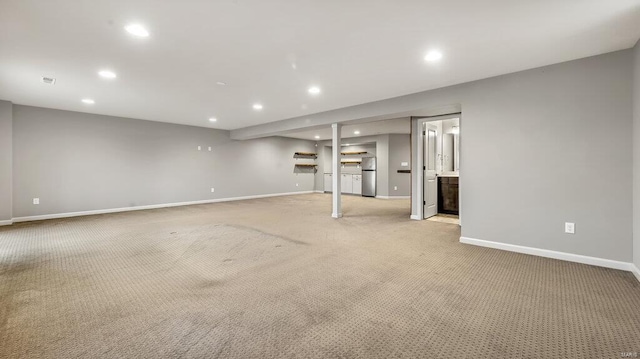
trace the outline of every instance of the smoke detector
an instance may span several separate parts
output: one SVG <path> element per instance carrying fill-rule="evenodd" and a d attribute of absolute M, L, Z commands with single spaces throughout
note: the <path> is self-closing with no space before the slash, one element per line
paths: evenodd
<path fill-rule="evenodd" d="M 43 76 L 41 79 L 44 84 L 53 85 L 55 84 L 56 80 L 55 78 Z"/>

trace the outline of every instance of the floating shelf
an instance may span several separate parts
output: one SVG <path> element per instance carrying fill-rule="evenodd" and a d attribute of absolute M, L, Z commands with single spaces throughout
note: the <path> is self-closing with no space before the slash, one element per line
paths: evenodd
<path fill-rule="evenodd" d="M 316 173 L 317 171 L 317 165 L 315 164 L 295 164 L 294 169 L 294 173 L 298 174 L 299 173 Z"/>
<path fill-rule="evenodd" d="M 316 153 L 304 152 L 295 152 L 294 154 L 294 158 L 310 158 L 315 159 L 317 158 L 317 154 Z"/>
<path fill-rule="evenodd" d="M 361 164 L 361 161 L 341 161 L 342 164 Z"/>
<path fill-rule="evenodd" d="M 341 155 L 347 155 L 345 156 L 352 155 L 365 155 L 369 153 L 365 151 L 357 151 L 355 152 L 341 152 Z"/>

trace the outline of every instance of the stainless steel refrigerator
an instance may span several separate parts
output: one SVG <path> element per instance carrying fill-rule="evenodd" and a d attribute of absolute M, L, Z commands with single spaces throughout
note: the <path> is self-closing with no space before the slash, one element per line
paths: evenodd
<path fill-rule="evenodd" d="M 376 197 L 376 157 L 366 157 L 362 159 L 361 167 L 362 165 L 362 196 L 371 197 Z"/>

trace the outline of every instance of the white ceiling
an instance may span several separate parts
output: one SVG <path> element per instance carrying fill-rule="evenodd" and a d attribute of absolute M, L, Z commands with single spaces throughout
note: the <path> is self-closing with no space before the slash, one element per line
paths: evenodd
<path fill-rule="evenodd" d="M 226 129 L 235 129 L 368 102 L 632 47 L 640 35 L 640 0 L 444 0 L 438 1 L 392 0 L 331 1 L 315 0 L 139 1 L 131 0 L 1 0 L 0 5 L 0 98 L 21 104 Z M 124 25 L 135 22 L 143 23 L 152 34 L 146 39 L 134 38 L 123 30 Z M 428 64 L 422 59 L 430 49 L 440 49 L 445 56 L 438 64 Z M 108 81 L 96 76 L 100 69 L 111 69 L 117 73 L 117 79 Z M 52 87 L 39 82 L 42 75 L 56 77 L 58 82 Z M 321 86 L 323 93 L 314 97 L 306 92 L 311 85 Z M 260 113 L 251 109 L 254 102 L 261 102 L 265 107 Z M 86 97 L 95 98 L 95 105 L 83 105 L 80 100 Z M 212 115 L 220 119 L 215 125 L 207 121 Z M 225 81 L 227 86 L 216 85 L 217 81 Z"/>

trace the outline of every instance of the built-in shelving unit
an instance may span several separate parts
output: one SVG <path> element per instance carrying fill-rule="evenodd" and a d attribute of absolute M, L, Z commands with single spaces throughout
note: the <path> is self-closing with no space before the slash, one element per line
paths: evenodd
<path fill-rule="evenodd" d="M 313 163 L 296 163 L 294 167 L 294 173 L 317 173 L 317 164 Z M 309 152 L 295 152 L 293 157 L 296 159 L 310 159 L 315 161 L 317 158 L 317 154 Z"/>

